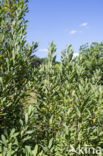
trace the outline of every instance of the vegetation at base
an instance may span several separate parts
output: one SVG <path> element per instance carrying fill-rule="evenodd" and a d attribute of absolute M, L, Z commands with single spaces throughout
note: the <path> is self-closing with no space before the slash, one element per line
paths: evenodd
<path fill-rule="evenodd" d="M 28 0 L 1 0 L 0 3 L 0 152 L 2 156 L 69 156 L 76 155 L 75 153 L 69 152 L 71 144 L 78 151 L 78 145 L 85 146 L 91 146 L 95 148 L 99 147 L 103 150 L 103 77 L 103 43 L 93 43 L 89 46 L 87 45 L 80 47 L 80 51 L 79 56 L 73 58 L 73 50 L 71 45 L 67 46 L 67 48 L 62 51 L 61 62 L 56 64 L 56 46 L 52 41 L 49 46 L 47 59 L 40 64 L 32 65 L 34 58 L 32 56 L 38 46 L 38 42 L 35 42 L 30 46 L 25 39 L 26 33 L 27 22 L 24 15 L 29 11 L 27 6 Z"/>

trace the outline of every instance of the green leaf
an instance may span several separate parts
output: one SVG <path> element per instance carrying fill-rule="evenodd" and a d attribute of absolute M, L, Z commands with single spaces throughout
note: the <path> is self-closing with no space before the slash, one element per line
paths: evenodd
<path fill-rule="evenodd" d="M 76 109 L 78 117 L 81 117 L 81 114 L 79 109 L 76 105 Z"/>
<path fill-rule="evenodd" d="M 38 145 L 36 145 L 34 149 L 34 156 L 37 156 L 38 149 Z"/>
<path fill-rule="evenodd" d="M 27 136 L 23 138 L 23 142 L 24 142 L 31 139 L 31 136 Z"/>
<path fill-rule="evenodd" d="M 1 135 L 1 138 L 4 144 L 6 145 L 7 143 L 7 141 L 4 135 Z"/>
<path fill-rule="evenodd" d="M 53 141 L 53 138 L 51 138 L 49 142 L 49 147 L 48 145 L 49 149 L 50 149 L 52 145 Z"/>
<path fill-rule="evenodd" d="M 3 81 L 1 76 L 0 79 L 0 83 L 3 84 Z"/>

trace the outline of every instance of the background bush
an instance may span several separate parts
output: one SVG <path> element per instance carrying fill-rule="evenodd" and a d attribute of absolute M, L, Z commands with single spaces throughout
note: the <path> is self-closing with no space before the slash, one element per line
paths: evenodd
<path fill-rule="evenodd" d="M 24 155 L 29 156 L 62 156 L 77 155 L 74 153 L 69 153 L 71 144 L 78 151 L 78 145 L 87 146 L 99 147 L 103 148 L 103 89 L 102 85 L 103 75 L 103 43 L 92 43 L 89 47 L 87 45 L 80 47 L 80 53 L 78 57 L 73 57 L 73 50 L 71 45 L 67 46 L 67 48 L 62 51 L 61 63 L 56 63 L 56 46 L 53 42 L 49 45 L 47 58 L 39 64 L 33 65 L 33 61 L 37 59 L 30 56 L 36 49 L 39 43 L 35 42 L 30 46 L 25 39 L 26 33 L 27 22 L 25 18 L 25 15 L 28 10 L 27 5 L 28 0 L 2 0 L 0 3 L 0 151 L 3 156 L 20 156 Z"/>

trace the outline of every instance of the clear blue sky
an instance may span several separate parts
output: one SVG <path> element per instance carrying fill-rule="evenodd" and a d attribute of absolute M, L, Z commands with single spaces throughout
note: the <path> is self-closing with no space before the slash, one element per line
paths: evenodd
<path fill-rule="evenodd" d="M 103 0 L 29 0 L 29 12 L 27 16 L 27 17 L 29 21 L 27 31 L 27 39 L 30 44 L 33 41 L 39 41 L 38 53 L 36 51 L 36 55 L 40 57 L 45 57 L 47 54 L 46 50 L 47 52 L 48 44 L 52 41 L 54 41 L 57 46 L 57 59 L 60 60 L 60 55 L 62 50 L 66 48 L 66 45 L 72 44 L 75 53 L 76 52 L 77 53 L 80 46 L 81 45 L 86 43 L 90 43 L 95 41 L 99 42 L 103 41 Z"/>

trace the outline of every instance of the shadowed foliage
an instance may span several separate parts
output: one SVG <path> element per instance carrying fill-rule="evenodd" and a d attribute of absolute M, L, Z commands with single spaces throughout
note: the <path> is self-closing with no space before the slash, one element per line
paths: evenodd
<path fill-rule="evenodd" d="M 38 42 L 34 42 L 30 46 L 25 39 L 26 33 L 27 22 L 24 15 L 28 12 L 28 0 L 1 0 L 0 3 L 0 155 L 5 156 L 73 156 L 78 154 L 70 151 L 72 145 L 78 153 L 79 147 L 92 147 L 95 149 L 99 148 L 101 153 L 103 150 L 103 88 L 102 84 L 103 76 L 103 43 L 92 43 L 90 46 L 86 45 L 80 47 L 80 53 L 78 57 L 73 57 L 74 51 L 73 53 L 72 45 L 68 45 L 61 53 L 61 62 L 56 62 L 56 46 L 52 41 L 49 45 L 48 50 L 48 57 L 43 59 L 32 56 L 38 46 Z M 78 155 L 85 155 L 84 151 Z M 90 155 L 93 155 L 93 151 L 91 151 Z"/>

